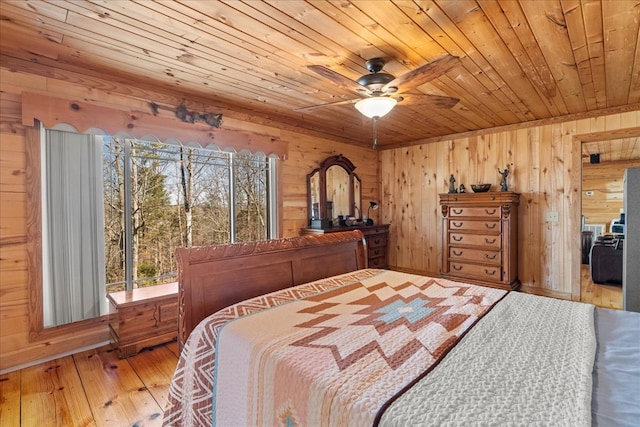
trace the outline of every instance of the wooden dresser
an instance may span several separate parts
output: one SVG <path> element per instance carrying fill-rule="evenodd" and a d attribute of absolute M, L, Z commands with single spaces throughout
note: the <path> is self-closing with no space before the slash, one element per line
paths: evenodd
<path fill-rule="evenodd" d="M 380 268 L 385 269 L 389 268 L 388 261 L 389 224 L 383 224 L 381 225 L 351 227 L 339 227 L 320 229 L 305 228 L 301 230 L 301 234 L 328 233 L 353 230 L 361 230 L 364 235 L 367 244 L 368 260 L 368 268 Z"/>
<path fill-rule="evenodd" d="M 178 324 L 178 282 L 117 292 L 107 294 L 110 305 L 110 332 L 112 344 L 118 351 L 120 357 L 124 358 L 137 354 L 141 349 L 171 341 L 177 338 Z"/>
<path fill-rule="evenodd" d="M 512 192 L 485 192 L 487 193 L 440 194 L 440 203 L 443 217 L 442 232 L 443 251 L 442 256 L 442 276 L 451 279 L 511 290 L 516 289 L 521 285 L 518 279 L 518 237 L 517 239 L 519 194 Z"/>

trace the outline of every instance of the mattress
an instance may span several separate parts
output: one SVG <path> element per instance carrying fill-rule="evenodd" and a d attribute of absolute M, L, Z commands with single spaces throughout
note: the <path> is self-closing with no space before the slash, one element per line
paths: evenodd
<path fill-rule="evenodd" d="M 586 304 L 510 292 L 440 279 L 383 270 L 369 269 L 317 281 L 239 303 L 205 319 L 193 332 L 183 350 L 170 390 L 164 425 L 308 425 L 406 425 L 407 421 L 421 420 L 420 425 L 469 425 L 477 422 L 552 425 L 630 425 L 639 418 L 640 350 L 639 346 L 640 314 L 597 309 Z M 440 316 L 410 336 L 402 326 L 404 355 L 393 358 L 395 343 L 380 338 L 387 330 L 361 314 L 369 310 L 388 310 L 381 306 L 363 307 L 374 297 L 379 300 L 403 300 L 392 312 L 384 311 L 385 321 L 412 318 L 407 311 L 438 308 Z M 362 332 L 338 338 L 338 314 L 350 316 L 349 324 L 367 325 Z M 364 341 L 378 344 L 359 346 L 369 349 L 366 358 L 353 362 L 349 354 Z M 298 327 L 291 339 L 285 337 L 288 322 Z M 410 306 L 416 296 L 430 301 L 426 305 Z M 286 320 L 280 321 L 274 310 L 284 310 Z M 351 294 L 351 300 L 340 302 L 338 294 Z M 437 331 L 436 338 L 425 333 L 429 330 Z M 319 349 L 326 354 L 321 357 L 312 352 Z M 374 352 L 383 355 L 382 361 L 372 356 Z M 335 342 L 326 341 L 333 334 Z"/>
<path fill-rule="evenodd" d="M 630 427 L 640 425 L 640 313 L 600 308 L 595 309 L 595 329 L 597 344 L 593 374 L 592 413 L 592 426 L 626 426 Z"/>

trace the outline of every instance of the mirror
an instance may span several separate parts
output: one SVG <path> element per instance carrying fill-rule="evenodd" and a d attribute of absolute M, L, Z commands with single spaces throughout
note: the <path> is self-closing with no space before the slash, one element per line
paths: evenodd
<path fill-rule="evenodd" d="M 350 195 L 349 186 L 350 182 L 348 172 L 342 167 L 338 165 L 333 165 L 326 170 L 326 192 L 327 206 L 332 206 L 331 211 L 327 210 L 327 216 L 331 218 L 339 216 L 353 216 L 350 209 Z"/>
<path fill-rule="evenodd" d="M 315 169 L 307 176 L 308 196 L 308 206 L 311 221 L 316 220 L 322 220 L 322 227 L 330 227 L 334 220 L 340 216 L 362 218 L 361 205 L 361 182 L 359 178 L 354 172 L 355 167 L 351 161 L 342 155 L 328 157 L 320 164 L 319 168 Z"/>

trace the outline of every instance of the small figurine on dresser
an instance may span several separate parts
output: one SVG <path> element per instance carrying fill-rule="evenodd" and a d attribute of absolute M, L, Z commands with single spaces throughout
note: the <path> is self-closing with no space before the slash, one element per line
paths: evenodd
<path fill-rule="evenodd" d="M 453 174 L 451 174 L 449 180 L 450 186 L 449 184 L 449 189 L 448 194 L 457 193 L 457 190 L 455 185 L 455 181 L 456 181 Z"/>
<path fill-rule="evenodd" d="M 459 193 L 464 193 L 466 192 L 466 188 L 465 188 L 464 184 L 460 184 L 459 189 Z"/>
<path fill-rule="evenodd" d="M 504 192 L 508 191 L 507 188 L 507 184 L 506 180 L 509 173 L 509 168 L 508 164 L 504 171 L 501 171 L 498 167 L 498 172 L 501 176 L 500 187 L 501 187 L 501 191 Z"/>

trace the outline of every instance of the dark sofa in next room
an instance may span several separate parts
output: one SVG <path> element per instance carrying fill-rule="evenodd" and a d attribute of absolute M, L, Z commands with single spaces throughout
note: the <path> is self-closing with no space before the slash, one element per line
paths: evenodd
<path fill-rule="evenodd" d="M 597 284 L 611 284 L 622 285 L 623 259 L 623 248 L 624 242 L 623 235 L 606 235 L 598 237 L 591 248 L 589 262 L 592 281 Z"/>

